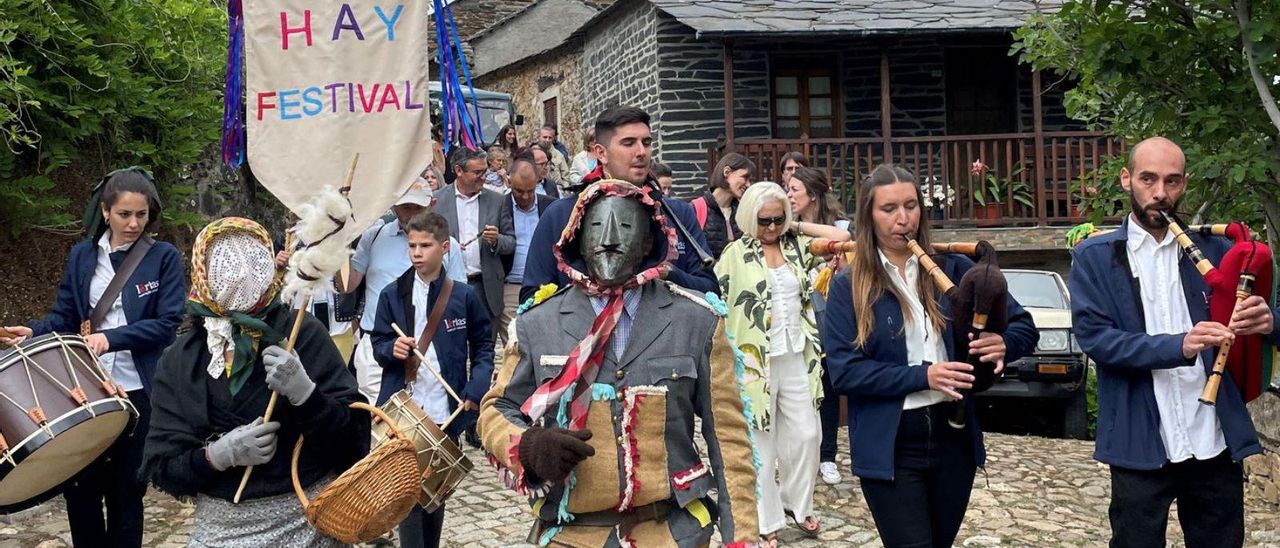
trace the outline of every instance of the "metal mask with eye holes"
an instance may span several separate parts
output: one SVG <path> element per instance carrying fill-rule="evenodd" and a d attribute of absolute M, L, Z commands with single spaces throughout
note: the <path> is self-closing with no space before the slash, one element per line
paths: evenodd
<path fill-rule="evenodd" d="M 580 251 L 589 274 L 600 286 L 611 287 L 620 285 L 638 273 L 641 263 L 652 247 L 651 218 L 644 205 L 637 200 L 621 197 L 611 196 L 601 198 L 593 202 L 585 209 L 579 239 Z"/>

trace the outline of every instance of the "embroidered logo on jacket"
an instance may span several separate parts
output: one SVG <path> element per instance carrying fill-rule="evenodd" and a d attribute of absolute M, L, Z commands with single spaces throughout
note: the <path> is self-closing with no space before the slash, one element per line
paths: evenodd
<path fill-rule="evenodd" d="M 135 285 L 139 298 L 144 297 L 157 291 L 159 287 L 159 280 L 154 280 L 148 282 Z"/>
<path fill-rule="evenodd" d="M 452 332 L 467 328 L 466 318 L 458 318 L 456 319 L 444 319 L 443 322 L 446 332 Z"/>

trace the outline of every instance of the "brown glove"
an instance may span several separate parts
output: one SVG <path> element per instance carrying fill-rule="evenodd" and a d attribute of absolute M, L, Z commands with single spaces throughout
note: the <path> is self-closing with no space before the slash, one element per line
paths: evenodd
<path fill-rule="evenodd" d="M 535 484 L 543 481 L 558 482 L 564 479 L 578 463 L 595 454 L 594 449 L 585 442 L 593 437 L 590 431 L 572 431 L 562 428 L 551 428 L 531 427 L 522 434 L 519 444 L 519 458 L 525 470 L 528 483 Z"/>

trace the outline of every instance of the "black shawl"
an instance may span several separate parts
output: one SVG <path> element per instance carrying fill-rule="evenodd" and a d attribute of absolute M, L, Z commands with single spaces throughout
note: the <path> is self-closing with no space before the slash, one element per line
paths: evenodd
<path fill-rule="evenodd" d="M 201 494 L 232 500 L 244 470 L 236 466 L 220 473 L 206 461 L 204 447 L 219 436 L 241 425 L 250 423 L 265 412 L 271 392 L 266 383 L 260 348 L 250 378 L 233 398 L 225 376 L 213 380 L 205 370 L 210 359 L 203 322 L 197 318 L 188 332 L 181 333 L 160 359 L 152 396 L 153 411 L 140 474 L 143 480 L 174 496 L 185 499 Z M 313 317 L 306 315 L 294 349 L 317 388 L 303 405 L 294 408 L 286 398 L 280 397 L 271 420 L 281 422 L 276 453 L 270 462 L 256 467 L 243 495 L 246 500 L 291 492 L 290 463 L 293 446 L 301 433 L 306 437 L 299 463 L 299 477 L 304 488 L 330 474 L 340 474 L 368 452 L 370 433 L 369 413 L 348 408 L 348 403 L 364 401 L 326 329 Z M 296 312 L 280 306 L 265 319 L 281 333 L 289 333 Z"/>

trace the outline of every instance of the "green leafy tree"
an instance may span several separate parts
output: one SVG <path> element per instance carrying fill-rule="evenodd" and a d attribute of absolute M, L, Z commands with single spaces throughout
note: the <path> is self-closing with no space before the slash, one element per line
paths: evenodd
<path fill-rule="evenodd" d="M 0 140 L 9 151 L 0 151 L 0 217 L 8 231 L 15 235 L 32 228 L 74 230 L 82 205 L 71 204 L 54 189 L 58 171 L 77 165 L 121 167 L 137 163 L 152 168 L 167 204 L 166 215 L 170 221 L 190 222 L 196 219 L 194 213 L 183 213 L 181 203 L 193 193 L 190 186 L 175 182 L 184 179 L 186 167 L 218 141 L 227 16 L 218 2 L 200 0 L 9 0 L 0 3 Z"/>
<path fill-rule="evenodd" d="M 1280 32 L 1280 0 L 1188 0 L 1125 2 L 1098 0 L 1090 2 L 1068 1 L 1055 13 L 1039 13 L 1015 33 L 1014 51 L 1036 68 L 1056 73 L 1073 82 L 1064 102 L 1070 115 L 1132 142 L 1153 135 L 1164 135 L 1178 142 L 1187 153 L 1190 185 L 1183 209 L 1200 210 L 1209 221 L 1243 220 L 1260 229 L 1264 220 L 1274 244 L 1280 227 L 1280 111 L 1273 96 L 1280 79 L 1280 60 L 1276 55 Z M 1117 157 L 1103 166 L 1102 184 L 1082 183 L 1094 219 L 1127 211 L 1129 203 L 1117 180 L 1125 159 Z"/>

